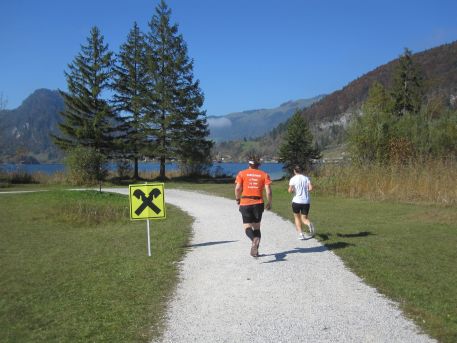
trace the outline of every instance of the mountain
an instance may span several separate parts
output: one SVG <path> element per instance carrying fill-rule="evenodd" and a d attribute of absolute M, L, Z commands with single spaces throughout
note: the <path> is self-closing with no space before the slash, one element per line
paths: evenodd
<path fill-rule="evenodd" d="M 390 89 L 394 71 L 399 62 L 399 58 L 380 66 L 354 80 L 341 89 L 334 92 L 322 98 L 300 112 L 309 124 L 316 142 L 321 150 L 331 150 L 339 155 L 344 151 L 345 134 L 347 126 L 355 115 L 359 115 L 361 106 L 366 99 L 370 88 L 375 81 L 382 83 L 386 88 Z M 457 108 L 457 41 L 414 54 L 412 59 L 422 72 L 424 78 L 425 94 L 427 99 L 442 99 L 452 108 Z M 283 122 L 263 136 L 250 141 L 241 141 L 221 142 L 215 146 L 215 155 L 229 159 L 238 160 L 244 156 L 250 151 L 255 150 L 266 159 L 278 159 L 277 151 L 287 127 L 287 122 Z"/>
<path fill-rule="evenodd" d="M 343 88 L 328 95 L 305 100 L 289 101 L 273 109 L 263 109 L 234 113 L 219 117 L 207 117 L 212 139 L 220 142 L 216 147 L 214 153 L 220 156 L 229 156 L 235 160 L 241 158 L 248 150 L 256 150 L 265 157 L 273 159 L 277 158 L 277 150 L 287 126 L 287 120 L 298 108 L 308 122 L 321 149 L 340 145 L 344 142 L 345 128 L 353 116 L 360 112 L 360 107 L 366 98 L 369 89 L 375 80 L 381 82 L 386 88 L 390 88 L 393 72 L 398 62 L 398 58 L 373 70 L 351 82 Z M 0 111 L 0 161 L 16 161 L 18 155 L 31 156 L 41 162 L 55 161 L 61 159 L 61 153 L 53 146 L 48 133 L 55 133 L 60 119 L 59 113 L 65 107 L 59 92 L 40 88 L 27 98 L 17 109 Z M 445 99 L 450 106 L 457 107 L 457 41 L 414 54 L 412 59 L 423 72 L 427 98 L 439 97 Z M 244 138 L 255 138 L 254 140 L 245 142 Z M 237 142 L 227 140 L 238 140 Z"/>
<path fill-rule="evenodd" d="M 64 102 L 58 91 L 54 91 L 46 89 L 38 89 L 25 100 L 17 109 L 0 111 L 0 162 L 51 162 L 61 160 L 62 152 L 55 147 L 50 138 L 50 133 L 58 132 L 57 125 L 61 118 L 59 114 L 64 108 Z M 219 117 L 208 117 L 208 121 L 211 132 L 211 138 L 217 141 L 257 137 L 263 135 L 282 122 L 286 121 L 296 110 L 304 108 L 323 97 L 319 96 L 314 98 L 291 101 L 281 104 L 278 108 L 253 110 L 234 113 Z M 251 124 L 255 122 L 255 126 Z"/>
<path fill-rule="evenodd" d="M 386 64 L 381 66 L 351 82 L 342 89 L 333 93 L 302 112 L 304 116 L 313 121 L 333 120 L 350 109 L 359 108 L 362 102 L 366 99 L 369 89 L 375 80 L 381 83 L 387 88 L 390 87 L 394 70 L 400 61 L 396 59 Z M 437 95 L 448 97 L 457 93 L 457 40 L 455 42 L 413 54 L 413 62 L 418 65 L 424 76 L 426 95 L 427 99 Z"/>
<path fill-rule="evenodd" d="M 359 114 L 361 106 L 366 99 L 370 88 L 376 80 L 389 89 L 393 80 L 393 73 L 400 60 L 396 59 L 373 70 L 351 82 L 343 88 L 328 95 L 301 111 L 302 114 L 309 123 L 314 136 L 319 146 L 325 149 L 343 143 L 345 128 L 353 116 Z M 420 69 L 424 78 L 425 95 L 427 99 L 441 98 L 450 106 L 457 106 L 457 41 L 449 44 L 445 44 L 413 55 L 413 61 Z M 283 123 L 259 140 L 259 146 L 269 146 L 268 154 L 274 154 L 282 138 L 287 126 Z"/>
<path fill-rule="evenodd" d="M 222 116 L 209 116 L 208 121 L 210 132 L 210 138 L 216 142 L 245 139 L 244 138 L 252 139 L 263 135 L 291 117 L 296 111 L 308 107 L 315 102 L 324 96 L 318 96 L 310 99 L 303 99 L 285 102 L 278 107 L 270 109 L 259 109 L 233 113 Z"/>
<path fill-rule="evenodd" d="M 57 124 L 60 119 L 59 113 L 64 110 L 64 102 L 58 91 L 54 91 L 46 89 L 38 89 L 34 93 L 27 97 L 19 107 L 13 110 L 4 110 L 0 111 L 0 160 L 7 162 L 22 162 L 21 158 L 27 157 L 30 162 L 38 161 L 43 162 L 56 161 L 62 156 L 51 140 L 48 134 L 57 132 Z"/>

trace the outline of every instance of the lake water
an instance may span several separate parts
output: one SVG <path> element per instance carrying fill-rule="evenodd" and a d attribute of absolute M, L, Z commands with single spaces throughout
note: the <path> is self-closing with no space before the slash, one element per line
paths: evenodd
<path fill-rule="evenodd" d="M 19 171 L 31 174 L 41 172 L 50 175 L 57 172 L 64 172 L 66 167 L 62 164 L 0 164 L 0 169 L 7 172 L 12 172 Z M 247 168 L 247 163 L 242 163 L 228 162 L 226 163 L 214 163 L 210 169 L 210 175 L 215 176 L 220 175 L 235 176 L 239 171 Z M 284 175 L 282 168 L 284 164 L 278 163 L 265 163 L 260 166 L 260 169 L 268 173 L 273 180 L 281 179 Z M 159 171 L 160 164 L 156 162 L 139 162 L 139 172 L 148 172 Z M 166 163 L 166 171 L 170 171 L 179 170 L 179 165 L 172 163 Z M 109 168 L 111 170 L 116 170 L 116 166 L 110 163 Z"/>

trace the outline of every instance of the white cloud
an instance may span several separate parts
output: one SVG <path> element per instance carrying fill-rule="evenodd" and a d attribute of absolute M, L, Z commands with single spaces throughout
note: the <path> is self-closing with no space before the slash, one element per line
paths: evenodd
<path fill-rule="evenodd" d="M 216 118 L 212 117 L 214 118 L 208 118 L 207 121 L 211 130 L 211 128 L 217 129 L 228 128 L 232 126 L 232 122 L 227 118 Z"/>

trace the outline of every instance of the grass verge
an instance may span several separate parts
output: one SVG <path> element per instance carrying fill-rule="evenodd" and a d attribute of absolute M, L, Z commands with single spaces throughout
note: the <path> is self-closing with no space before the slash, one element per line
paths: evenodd
<path fill-rule="evenodd" d="M 318 231 L 317 239 L 342 258 L 346 265 L 369 284 L 400 304 L 405 313 L 430 335 L 445 343 L 457 342 L 457 214 L 456 207 L 368 200 L 326 196 L 318 193 L 313 195 L 310 216 Z M 273 211 L 292 222 L 292 214 L 290 206 L 291 195 L 287 193 L 287 181 L 273 182 Z M 234 199 L 233 184 L 197 184 L 169 184 L 173 187 L 203 191 Z M 268 230 L 268 222 L 263 222 L 264 230 Z"/>
<path fill-rule="evenodd" d="M 151 221 L 152 258 L 147 256 L 146 237 L 146 225 L 144 221 L 130 222 L 127 197 L 113 194 L 90 192 L 49 191 L 23 194 L 5 194 L 0 197 L 0 273 L 0 342 L 145 342 L 160 334 L 162 327 L 162 318 L 168 297 L 177 283 L 177 261 L 182 259 L 190 232 L 191 218 L 171 206 L 167 206 L 167 219 L 163 221 Z"/>

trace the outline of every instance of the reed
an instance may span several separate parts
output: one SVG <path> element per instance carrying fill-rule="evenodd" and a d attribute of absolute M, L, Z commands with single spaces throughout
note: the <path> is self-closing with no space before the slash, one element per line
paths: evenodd
<path fill-rule="evenodd" d="M 344 196 L 354 198 L 363 198 L 375 200 L 392 200 L 404 202 L 419 202 L 432 203 L 449 206 L 457 204 L 457 160 L 425 160 L 405 164 L 379 165 L 324 165 L 317 172 L 315 180 L 316 191 L 324 194 Z"/>
<path fill-rule="evenodd" d="M 33 178 L 37 183 L 45 185 L 66 185 L 69 183 L 67 174 L 64 172 L 58 172 L 51 174 L 49 174 L 41 172 L 35 172 L 37 173 L 33 173 Z"/>
<path fill-rule="evenodd" d="M 159 171 L 148 171 L 144 172 L 140 171 L 139 174 L 140 177 L 145 180 L 153 180 L 157 179 L 160 175 Z M 182 173 L 178 170 L 172 170 L 166 172 L 166 177 L 170 179 L 176 178 L 182 176 Z"/>

